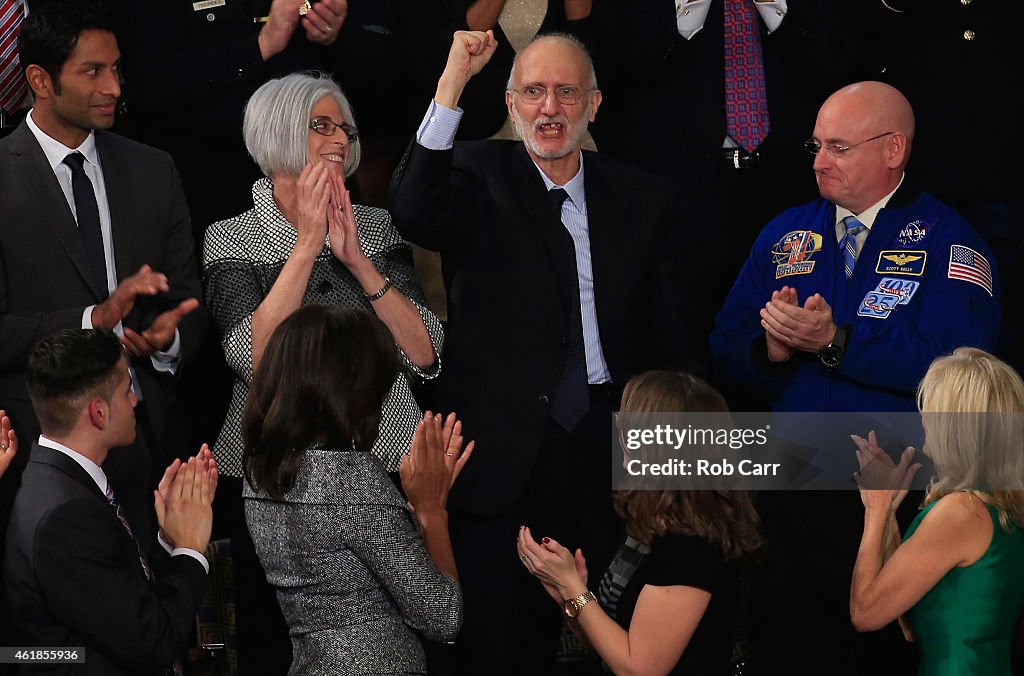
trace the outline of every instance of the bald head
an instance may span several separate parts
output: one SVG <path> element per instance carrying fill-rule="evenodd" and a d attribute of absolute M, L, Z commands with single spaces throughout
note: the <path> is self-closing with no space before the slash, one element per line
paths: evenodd
<path fill-rule="evenodd" d="M 819 114 L 845 118 L 848 124 L 859 120 L 866 131 L 880 134 L 883 130 L 903 134 L 909 140 L 913 140 L 915 123 L 912 107 L 904 95 L 897 89 L 885 83 L 874 81 L 864 81 L 847 86 L 833 93 L 824 103 Z"/>
<path fill-rule="evenodd" d="M 569 34 L 559 33 L 552 33 L 535 37 L 532 41 L 515 56 L 507 85 L 510 89 L 519 86 L 516 79 L 521 61 L 543 59 L 571 60 L 577 63 L 585 77 L 586 86 L 591 89 L 597 89 L 596 74 L 591 56 L 585 46 L 575 37 Z"/>
<path fill-rule="evenodd" d="M 824 149 L 815 156 L 814 169 L 820 193 L 825 199 L 859 214 L 893 191 L 900 184 L 909 158 L 915 123 L 912 108 L 903 94 L 890 85 L 873 80 L 849 85 L 832 94 L 819 109 L 813 137 Z"/>

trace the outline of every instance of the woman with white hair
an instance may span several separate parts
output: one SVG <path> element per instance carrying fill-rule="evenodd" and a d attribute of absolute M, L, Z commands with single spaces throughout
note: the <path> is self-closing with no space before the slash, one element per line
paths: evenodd
<path fill-rule="evenodd" d="M 1024 381 L 1010 366 L 980 349 L 961 347 L 951 355 L 935 359 L 918 387 L 918 402 L 925 431 L 924 453 L 934 461 L 936 474 L 927 490 L 923 508 L 900 543 L 894 514 L 919 466 L 910 464 L 914 449 L 907 449 L 897 465 L 877 446 L 873 432 L 867 439 L 854 436 L 861 471 L 857 476 L 865 509 L 864 529 L 851 583 L 850 610 L 854 626 L 861 631 L 874 631 L 898 618 L 908 639 L 919 643 L 921 658 L 919 673 L 927 676 L 1011 675 L 1011 643 L 1024 600 L 1024 434 Z"/>
<path fill-rule="evenodd" d="M 242 512 L 243 443 L 241 425 L 246 397 L 270 336 L 281 322 L 300 307 L 313 303 L 354 308 L 376 315 L 391 331 L 403 364 L 383 404 L 378 435 L 370 450 L 389 472 L 396 472 L 403 454 L 408 451 L 422 414 L 411 392 L 410 381 L 435 377 L 439 371 L 443 327 L 428 307 L 414 272 L 411 251 L 392 225 L 387 211 L 351 203 L 344 181 L 357 169 L 361 149 L 351 107 L 340 89 L 327 75 L 295 73 L 263 84 L 246 103 L 243 127 L 245 146 L 266 176 L 253 184 L 253 207 L 236 217 L 210 225 L 205 235 L 203 256 L 205 301 L 218 329 L 227 363 L 234 375 L 231 401 L 214 449 L 221 478 L 218 499 L 218 530 L 230 534 L 237 595 L 236 618 L 240 666 L 257 664 L 263 673 L 285 672 L 291 662 L 288 628 L 263 572 Z"/>
<path fill-rule="evenodd" d="M 253 184 L 253 208 L 237 217 L 210 225 L 204 240 L 204 286 L 207 305 L 221 333 L 226 360 L 235 375 L 231 403 L 214 451 L 222 475 L 242 477 L 242 442 L 240 424 L 248 386 L 262 356 L 268 337 L 284 318 L 303 305 L 314 303 L 352 307 L 376 314 L 392 332 L 405 364 L 384 404 L 380 435 L 372 450 L 390 473 L 396 471 L 402 455 L 410 446 L 421 412 L 410 389 L 410 379 L 431 379 L 438 374 L 442 335 L 441 323 L 429 309 L 414 273 L 411 250 L 395 229 L 386 210 L 351 203 L 344 181 L 357 169 L 361 150 L 350 104 L 340 89 L 327 75 L 297 73 L 267 82 L 253 94 L 246 106 L 243 128 L 246 147 L 266 176 Z"/>

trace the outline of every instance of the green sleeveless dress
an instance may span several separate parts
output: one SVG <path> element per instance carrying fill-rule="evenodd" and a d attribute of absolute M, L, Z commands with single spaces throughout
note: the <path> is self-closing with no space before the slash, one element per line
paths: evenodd
<path fill-rule="evenodd" d="M 952 569 L 906 613 L 921 652 L 919 676 L 1011 676 L 1011 644 L 1018 616 L 1024 603 L 1024 530 L 1016 528 L 1008 535 L 999 523 L 997 510 L 988 506 L 994 527 L 992 540 L 984 555 L 972 565 Z M 913 534 L 921 521 L 936 503 L 932 503 L 918 515 L 906 532 L 904 541 Z"/>

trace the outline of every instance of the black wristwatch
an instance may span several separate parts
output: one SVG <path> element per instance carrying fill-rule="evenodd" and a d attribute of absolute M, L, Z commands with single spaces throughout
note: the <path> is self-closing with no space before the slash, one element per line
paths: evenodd
<path fill-rule="evenodd" d="M 818 356 L 819 360 L 827 369 L 832 370 L 839 366 L 843 358 L 847 334 L 846 328 L 841 326 L 837 326 L 835 334 L 832 340 L 819 351 Z"/>

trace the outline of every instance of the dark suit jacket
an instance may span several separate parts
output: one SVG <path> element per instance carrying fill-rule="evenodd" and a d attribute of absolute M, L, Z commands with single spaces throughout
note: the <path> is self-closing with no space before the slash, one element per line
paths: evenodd
<path fill-rule="evenodd" d="M 0 142 L 0 361 L 0 407 L 8 410 L 26 448 L 39 429 L 29 400 L 22 373 L 31 349 L 39 340 L 62 329 L 80 327 L 84 308 L 105 299 L 105 290 L 93 288 L 89 280 L 85 254 L 70 207 L 43 152 L 26 123 Z M 95 136 L 106 186 L 118 280 L 132 275 L 145 263 L 169 277 L 170 293 L 140 298 L 123 324 L 140 331 L 160 312 L 189 297 L 202 298 L 189 217 L 177 172 L 168 154 L 108 132 L 98 131 Z M 173 377 L 154 371 L 149 358 L 131 360 L 139 381 L 156 441 L 163 437 L 173 403 Z M 179 326 L 183 361 L 187 361 L 200 344 L 208 322 L 201 308 L 185 317 Z M 14 472 L 4 479 L 8 496 L 27 458 L 16 458 Z M 123 494 L 127 488 L 114 483 Z"/>
<path fill-rule="evenodd" d="M 726 135 L 724 64 L 724 23 L 723 0 L 713 0 L 702 29 L 688 40 L 680 36 L 676 24 L 674 3 L 668 0 L 636 0 L 628 3 L 599 4 L 592 19 L 601 26 L 594 31 L 601 37 L 595 50 L 605 98 L 601 110 L 606 136 L 594 131 L 600 148 L 656 172 L 697 186 L 721 160 L 721 148 Z M 799 158 L 798 173 L 813 190 L 813 173 L 801 143 L 812 135 L 818 107 L 837 87 L 847 83 L 859 64 L 856 37 L 841 29 L 854 9 L 833 0 L 791 0 L 779 29 L 770 34 L 758 15 L 771 130 L 759 150 L 773 166 Z"/>
<path fill-rule="evenodd" d="M 477 450 L 452 493 L 453 503 L 471 512 L 498 514 L 520 496 L 532 471 L 567 350 L 569 308 L 577 270 L 558 262 L 562 226 L 546 194 L 542 179 L 521 142 L 482 141 L 457 144 L 454 151 L 431 151 L 415 143 L 394 174 L 392 212 L 396 227 L 410 240 L 441 253 L 449 306 L 449 323 L 441 371 L 428 403 L 443 411 L 456 411 L 464 422 L 464 437 L 476 440 Z M 691 351 L 680 306 L 685 299 L 675 263 L 681 249 L 678 212 L 672 192 L 660 179 L 595 153 L 584 152 L 585 185 L 597 314 L 602 348 L 614 382 L 622 387 L 630 376 L 648 369 L 681 365 Z M 594 462 L 613 462 L 612 456 L 594 458 Z"/>
<path fill-rule="evenodd" d="M 198 606 L 205 593 L 207 574 L 201 564 L 190 556 L 168 557 L 163 550 L 147 557 L 153 569 L 155 582 L 147 582 L 135 545 L 92 478 L 75 461 L 60 452 L 35 444 L 14 506 L 5 555 L 5 606 L 15 629 L 11 639 L 23 647 L 85 647 L 85 664 L 69 665 L 51 672 L 102 675 L 161 673 L 186 646 Z"/>
<path fill-rule="evenodd" d="M 916 128 L 909 171 L 930 192 L 959 209 L 963 200 L 1019 200 L 1024 171 L 1015 153 L 1004 150 L 1024 145 L 1024 126 L 1008 121 L 1006 93 L 1024 87 L 1024 72 L 1019 66 L 1019 37 L 1015 27 L 1024 22 L 1024 4 L 1010 0 L 993 0 L 975 3 L 935 3 L 924 0 L 886 0 L 894 12 L 881 3 L 867 3 L 858 16 L 862 23 L 857 33 L 867 46 L 858 51 L 868 63 L 868 75 L 896 86 L 908 97 L 915 112 Z M 993 245 L 985 223 L 972 222 Z M 1023 233 L 1019 229 L 1008 237 L 1019 246 Z"/>

